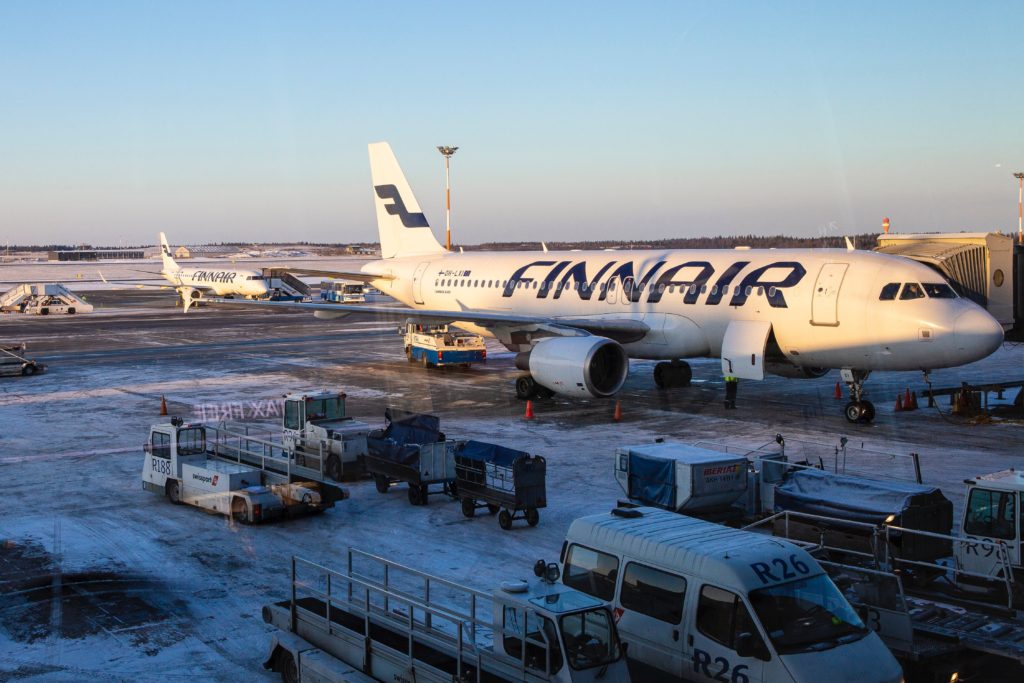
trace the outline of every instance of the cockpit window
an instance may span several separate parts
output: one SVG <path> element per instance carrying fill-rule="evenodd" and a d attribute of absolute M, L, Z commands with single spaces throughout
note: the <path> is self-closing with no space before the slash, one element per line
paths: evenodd
<path fill-rule="evenodd" d="M 905 284 L 900 295 L 900 300 L 906 300 L 924 298 L 925 295 L 920 284 L 911 282 Z"/>
<path fill-rule="evenodd" d="M 955 291 L 948 285 L 944 283 L 924 283 L 923 286 L 928 297 L 932 298 L 947 299 L 957 298 Z"/>
<path fill-rule="evenodd" d="M 879 300 L 894 300 L 899 290 L 901 283 L 890 283 L 884 286 L 879 297 Z"/>

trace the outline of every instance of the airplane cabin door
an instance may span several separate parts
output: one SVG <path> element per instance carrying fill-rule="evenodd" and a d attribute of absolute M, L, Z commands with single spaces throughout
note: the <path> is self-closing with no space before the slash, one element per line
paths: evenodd
<path fill-rule="evenodd" d="M 823 326 L 838 326 L 838 295 L 848 264 L 842 263 L 825 263 L 819 272 L 812 297 L 812 305 L 811 324 Z"/>
<path fill-rule="evenodd" d="M 628 306 L 633 303 L 632 298 L 633 298 L 634 290 L 637 286 L 633 277 L 627 276 L 622 281 L 622 286 L 621 301 L 623 305 Z"/>
<path fill-rule="evenodd" d="M 422 293 L 423 279 L 422 275 L 429 265 L 429 262 L 423 262 L 418 265 L 414 273 L 412 287 L 415 304 L 423 304 L 424 301 Z"/>

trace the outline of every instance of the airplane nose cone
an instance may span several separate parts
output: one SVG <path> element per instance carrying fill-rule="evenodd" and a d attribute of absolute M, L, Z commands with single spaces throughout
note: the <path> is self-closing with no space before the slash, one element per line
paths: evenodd
<path fill-rule="evenodd" d="M 973 358 L 978 359 L 986 357 L 995 351 L 1002 344 L 1004 337 L 1002 326 L 994 318 L 981 308 L 972 308 L 957 316 L 954 322 L 954 332 L 957 348 L 970 352 Z"/>

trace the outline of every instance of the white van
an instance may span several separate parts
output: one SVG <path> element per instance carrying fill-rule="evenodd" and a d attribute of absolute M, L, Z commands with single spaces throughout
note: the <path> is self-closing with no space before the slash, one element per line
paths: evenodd
<path fill-rule="evenodd" d="M 561 554 L 563 583 L 612 604 L 622 640 L 629 643 L 630 670 L 634 681 L 688 680 L 734 683 L 838 683 L 842 681 L 897 683 L 903 680 L 900 666 L 876 634 L 868 629 L 816 561 L 803 549 L 785 540 L 711 523 L 655 508 L 618 508 L 610 513 L 580 518 L 571 523 Z"/>

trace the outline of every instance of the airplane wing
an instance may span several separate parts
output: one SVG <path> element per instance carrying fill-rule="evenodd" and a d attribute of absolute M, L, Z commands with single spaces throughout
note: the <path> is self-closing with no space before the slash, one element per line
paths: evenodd
<path fill-rule="evenodd" d="M 329 270 L 307 269 L 288 267 L 274 268 L 275 271 L 283 271 L 296 276 L 324 277 L 350 280 L 368 283 L 374 280 L 386 280 L 393 279 L 393 276 L 368 274 L 363 272 L 333 271 Z"/>
<path fill-rule="evenodd" d="M 650 331 L 650 327 L 640 320 L 607 317 L 551 317 L 520 315 L 501 311 L 416 309 L 399 306 L 373 306 L 362 304 L 341 304 L 314 302 L 265 301 L 207 298 L 205 302 L 237 306 L 261 306 L 311 311 L 318 317 L 330 319 L 355 313 L 372 314 L 381 319 L 398 323 L 410 321 L 420 321 L 431 324 L 444 324 L 458 322 L 467 322 L 490 328 L 542 328 L 553 336 L 578 336 L 582 334 L 592 334 L 607 337 L 621 343 L 629 343 L 641 339 Z"/>
<path fill-rule="evenodd" d="M 165 282 L 161 284 L 156 284 L 140 282 L 135 280 L 108 280 L 100 271 L 96 271 L 104 284 L 113 284 L 129 286 L 140 288 L 146 288 L 144 287 L 165 289 L 176 287 L 169 282 Z M 163 279 L 159 273 L 152 273 L 145 271 L 133 271 L 136 272 L 145 272 L 146 274 L 153 275 L 153 279 Z"/>

